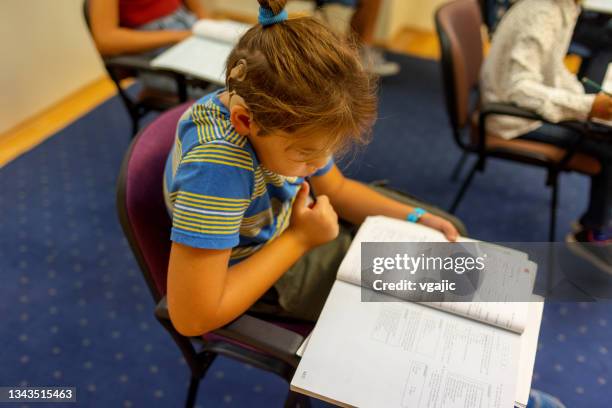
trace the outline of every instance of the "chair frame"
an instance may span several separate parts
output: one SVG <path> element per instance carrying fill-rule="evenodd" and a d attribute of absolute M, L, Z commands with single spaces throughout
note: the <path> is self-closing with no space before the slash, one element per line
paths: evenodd
<path fill-rule="evenodd" d="M 572 122 L 553 123 L 533 112 L 518 107 L 514 105 L 497 103 L 485 104 L 478 103 L 468 111 L 468 117 L 479 106 L 477 143 L 466 143 L 464 136 L 467 125 L 461 126 L 457 113 L 456 85 L 452 54 L 452 44 L 440 21 L 440 12 L 451 3 L 446 3 L 437 10 L 435 16 L 435 23 L 441 50 L 441 56 L 442 74 L 447 108 L 455 142 L 464 153 L 454 170 L 453 179 L 460 172 L 469 153 L 475 154 L 477 159 L 460 188 L 448 212 L 454 214 L 472 181 L 477 171 L 484 172 L 487 159 L 492 158 L 497 158 L 541 167 L 547 170 L 546 185 L 551 187 L 552 191 L 550 207 L 549 241 L 554 242 L 556 234 L 556 221 L 558 201 L 558 175 L 564 171 L 572 171 L 566 167 L 587 135 L 591 134 L 596 125 L 590 123 Z M 581 135 L 573 145 L 568 147 L 563 158 L 558 162 L 549 160 L 546 156 L 540 154 L 503 148 L 490 148 L 486 146 L 486 118 L 494 114 L 504 115 L 539 121 L 571 129 Z M 473 99 L 479 101 L 479 91 L 477 83 L 471 90 Z"/>
<path fill-rule="evenodd" d="M 304 340 L 302 335 L 246 313 L 227 325 L 210 333 L 215 338 L 210 340 L 205 337 L 189 337 L 181 335 L 174 327 L 170 319 L 166 298 L 157 288 L 135 234 L 127 208 L 127 173 L 132 152 L 144 131 L 143 129 L 133 140 L 123 160 L 117 182 L 116 205 L 120 224 L 156 304 L 154 311 L 155 317 L 171 336 L 181 351 L 191 371 L 191 378 L 185 405 L 188 408 L 194 407 L 200 381 L 204 378 L 210 366 L 219 355 L 228 357 L 275 374 L 290 383 L 300 359 L 295 353 Z M 289 390 L 284 407 L 293 407 L 308 408 L 311 400 L 306 396 Z"/>

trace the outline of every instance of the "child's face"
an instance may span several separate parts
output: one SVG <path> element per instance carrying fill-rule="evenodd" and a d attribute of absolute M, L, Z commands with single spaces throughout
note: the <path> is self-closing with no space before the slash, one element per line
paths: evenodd
<path fill-rule="evenodd" d="M 300 137 L 292 136 L 283 132 L 273 132 L 260 137 L 256 132 L 252 132 L 249 139 L 254 148 L 260 163 L 267 169 L 281 175 L 289 177 L 305 177 L 311 175 L 321 168 L 325 166 L 329 160 L 331 155 L 330 151 L 326 149 L 325 137 L 314 135 L 311 137 Z"/>

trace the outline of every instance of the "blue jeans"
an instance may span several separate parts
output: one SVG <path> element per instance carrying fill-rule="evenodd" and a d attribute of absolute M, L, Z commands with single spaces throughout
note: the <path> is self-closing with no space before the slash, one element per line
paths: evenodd
<path fill-rule="evenodd" d="M 601 172 L 591 178 L 590 202 L 587 210 L 580 220 L 583 228 L 612 231 L 612 135 L 606 135 L 607 139 L 603 140 L 585 137 L 576 150 L 598 159 L 602 167 Z M 578 133 L 563 127 L 545 124 L 539 128 L 520 137 L 521 138 L 550 144 L 564 148 L 571 146 L 582 136 Z"/>

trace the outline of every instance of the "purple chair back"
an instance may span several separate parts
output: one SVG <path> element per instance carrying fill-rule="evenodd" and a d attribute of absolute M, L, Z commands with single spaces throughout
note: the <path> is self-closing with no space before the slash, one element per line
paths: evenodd
<path fill-rule="evenodd" d="M 165 206 L 162 183 L 165 163 L 174 141 L 178 120 L 193 102 L 188 102 L 163 113 L 142 131 L 134 140 L 124 158 L 117 185 L 117 207 L 122 227 L 156 302 L 160 300 L 166 293 L 167 270 L 171 245 L 170 237 L 171 221 Z"/>

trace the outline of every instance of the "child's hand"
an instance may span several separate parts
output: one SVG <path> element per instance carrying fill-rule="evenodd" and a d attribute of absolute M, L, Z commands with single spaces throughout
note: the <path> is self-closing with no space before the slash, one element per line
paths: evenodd
<path fill-rule="evenodd" d="M 447 220 L 441 217 L 434 215 L 430 213 L 426 213 L 420 218 L 418 222 L 431 228 L 441 231 L 446 237 L 449 241 L 454 242 L 457 238 L 459 234 L 454 225 Z"/>
<path fill-rule="evenodd" d="M 329 201 L 328 197 L 324 195 L 318 196 L 316 202 L 309 207 L 307 203 L 309 195 L 310 187 L 308 183 L 304 182 L 299 191 L 293 204 L 289 228 L 309 249 L 330 241 L 336 238 L 339 232 L 338 217 Z"/>

